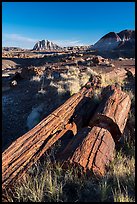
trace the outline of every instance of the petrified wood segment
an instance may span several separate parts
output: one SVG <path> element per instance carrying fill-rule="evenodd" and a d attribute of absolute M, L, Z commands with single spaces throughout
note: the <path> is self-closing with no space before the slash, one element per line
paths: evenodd
<path fill-rule="evenodd" d="M 68 129 L 72 130 L 76 135 L 77 130 L 77 126 L 73 123 L 73 125 L 69 124 L 69 121 L 74 112 L 76 107 L 79 103 L 85 96 L 85 94 L 89 95 L 87 94 L 92 90 L 89 90 L 84 87 L 80 92 L 74 95 L 70 98 L 61 106 L 57 109 L 51 114 L 43 120 L 36 126 L 31 130 L 18 139 L 14 142 L 3 152 L 2 157 L 2 186 L 3 188 L 10 183 L 14 179 L 18 178 L 23 175 L 30 166 L 39 159 L 44 152 L 61 137 L 62 137 Z"/>
<path fill-rule="evenodd" d="M 128 94 L 113 86 L 106 88 L 106 93 L 108 90 L 108 92 L 102 101 L 97 109 L 95 114 L 91 121 L 90 120 L 89 124 L 92 128 L 95 124 L 96 125 L 100 127 L 103 127 L 109 130 L 111 133 L 115 142 L 118 142 L 123 132 L 127 121 L 128 115 L 129 109 L 130 111 L 131 102 L 130 98 Z"/>
<path fill-rule="evenodd" d="M 102 101 L 97 110 L 94 116 L 89 123 L 89 127 L 85 128 L 78 132 L 72 140 L 66 147 L 63 152 L 59 155 L 62 162 L 64 162 L 64 166 L 72 164 L 72 165 L 79 166 L 83 167 L 84 171 L 92 170 L 96 174 L 100 175 L 104 175 L 106 169 L 106 165 L 113 159 L 114 154 L 115 146 L 123 131 L 126 124 L 131 103 L 129 96 L 118 88 L 112 86 L 107 88 L 106 90 L 110 90 L 110 92 L 106 92 L 105 97 Z"/>
<path fill-rule="evenodd" d="M 70 164 L 83 167 L 83 169 L 86 173 L 88 170 L 92 170 L 95 174 L 100 175 L 104 175 L 106 166 L 113 159 L 115 147 L 115 143 L 109 131 L 103 128 L 97 127 L 96 126 L 91 129 L 90 127 L 84 128 L 81 132 L 81 134 L 78 133 L 75 137 L 66 148 L 62 155 L 62 160 L 65 160 L 64 165 Z M 84 131 L 88 135 L 85 137 Z M 63 157 L 64 154 L 64 159 Z"/>

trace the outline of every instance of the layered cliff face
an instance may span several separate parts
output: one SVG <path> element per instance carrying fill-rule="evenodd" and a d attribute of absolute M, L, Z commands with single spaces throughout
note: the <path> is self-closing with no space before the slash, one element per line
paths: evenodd
<path fill-rule="evenodd" d="M 93 45 L 92 49 L 95 49 L 99 51 L 105 51 L 120 50 L 124 50 L 126 51 L 128 49 L 135 49 L 135 31 L 133 30 L 124 30 L 118 33 L 112 32 L 111 32 L 102 37 L 100 40 Z"/>
<path fill-rule="evenodd" d="M 118 33 L 118 34 L 121 39 L 121 41 L 116 49 L 124 50 L 129 49 L 135 49 L 135 31 L 129 30 L 125 30 Z"/>
<path fill-rule="evenodd" d="M 56 50 L 61 49 L 61 47 L 57 45 L 50 41 L 46 40 L 43 40 L 39 41 L 34 45 L 33 50 Z"/>

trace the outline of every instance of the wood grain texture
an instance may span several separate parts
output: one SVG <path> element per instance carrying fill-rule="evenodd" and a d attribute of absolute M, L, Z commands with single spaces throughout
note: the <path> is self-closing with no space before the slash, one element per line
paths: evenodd
<path fill-rule="evenodd" d="M 122 135 L 125 127 L 128 116 L 128 113 L 130 109 L 131 101 L 128 95 L 119 89 L 113 86 L 107 88 L 110 92 L 106 92 L 103 99 L 89 123 L 89 126 L 82 129 L 75 136 L 69 143 L 64 150 L 60 155 L 60 159 L 64 164 L 64 166 L 71 165 L 82 167 L 85 172 L 92 170 L 94 174 L 99 175 L 104 175 L 106 171 L 106 167 L 109 163 L 114 157 L 114 151 L 118 141 Z"/>
<path fill-rule="evenodd" d="M 8 185 L 14 180 L 15 180 L 23 175 L 31 165 L 37 161 L 47 149 L 49 149 L 58 139 L 64 135 L 66 131 L 71 130 L 76 134 L 77 130 L 77 126 L 73 123 L 69 123 L 69 121 L 71 117 L 74 113 L 77 106 L 82 100 L 85 96 L 85 94 L 87 94 L 92 90 L 89 90 L 84 87 L 80 92 L 74 95 L 70 98 L 62 105 L 58 108 L 51 114 L 43 120 L 31 130 L 19 138 L 10 145 L 2 154 L 2 188 L 3 188 Z"/>

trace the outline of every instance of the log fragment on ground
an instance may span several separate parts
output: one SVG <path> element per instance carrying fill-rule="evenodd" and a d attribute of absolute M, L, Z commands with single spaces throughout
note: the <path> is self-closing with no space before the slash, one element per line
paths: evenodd
<path fill-rule="evenodd" d="M 88 90 L 88 89 L 84 87 L 80 92 L 74 95 L 70 98 L 62 105 L 51 114 L 43 120 L 36 126 L 31 130 L 15 141 L 2 153 L 2 188 L 4 188 L 8 185 L 14 180 L 15 180 L 23 175 L 29 167 L 39 159 L 45 151 L 53 145 L 59 138 L 63 136 L 68 129 L 72 130 L 76 135 L 76 133 L 77 129 L 75 124 L 73 122 L 73 125 L 69 124 L 69 121 L 71 117 L 74 113 L 76 108 L 81 101 L 91 92 L 91 89 Z"/>
<path fill-rule="evenodd" d="M 106 92 L 109 92 L 104 97 L 102 101 L 97 109 L 95 114 L 91 121 L 90 120 L 89 124 L 92 128 L 94 125 L 98 125 L 99 127 L 103 127 L 109 130 L 111 133 L 115 142 L 117 143 L 119 140 L 124 130 L 128 117 L 129 109 L 130 111 L 131 102 L 130 98 L 128 94 L 122 91 L 114 86 L 109 86 L 106 88 Z"/>
<path fill-rule="evenodd" d="M 102 74 L 102 77 L 106 77 L 104 78 L 113 80 L 117 79 L 118 76 L 119 81 L 123 81 L 126 77 L 126 70 L 122 68 L 115 68 L 113 69 L 112 70 L 112 71 L 106 73 L 106 72 Z"/>
<path fill-rule="evenodd" d="M 104 175 L 106 170 L 106 165 L 108 165 L 110 161 L 114 158 L 115 143 L 109 131 L 103 128 L 97 127 L 96 126 L 91 129 L 90 127 L 85 128 L 84 127 L 80 134 L 79 132 L 66 148 L 62 155 L 62 162 L 64 159 L 64 166 L 70 165 L 79 166 L 83 168 L 83 171 L 87 172 L 92 170 L 94 174 L 99 175 Z M 86 136 L 85 138 L 85 134 L 87 134 Z M 82 142 L 81 143 L 81 144 L 78 143 Z"/>

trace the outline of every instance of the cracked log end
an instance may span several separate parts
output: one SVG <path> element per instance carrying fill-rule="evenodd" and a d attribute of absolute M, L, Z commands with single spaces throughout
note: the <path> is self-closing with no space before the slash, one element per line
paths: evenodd
<path fill-rule="evenodd" d="M 91 127 L 83 128 L 80 133 L 77 134 L 62 153 L 62 161 L 64 161 L 64 166 L 72 165 L 73 166 L 78 166 L 82 168 L 84 172 L 88 172 L 88 171 L 92 172 L 96 175 L 101 176 L 105 174 L 106 170 L 106 166 L 112 161 L 114 157 L 115 143 L 109 131 L 103 128 L 94 126 L 96 127 L 90 128 Z"/>

